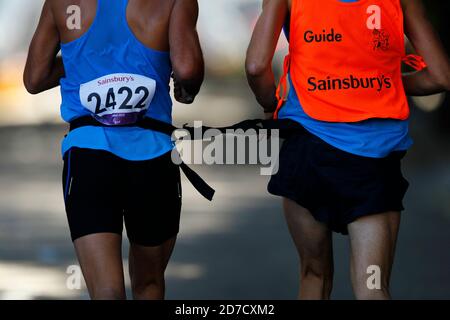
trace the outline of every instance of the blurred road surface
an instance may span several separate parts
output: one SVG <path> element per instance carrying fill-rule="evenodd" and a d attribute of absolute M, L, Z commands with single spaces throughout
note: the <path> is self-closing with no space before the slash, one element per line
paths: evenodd
<path fill-rule="evenodd" d="M 297 259 L 283 220 L 279 200 L 268 195 L 265 191 L 267 177 L 260 176 L 257 167 L 246 166 L 198 167 L 203 176 L 217 189 L 217 198 L 212 204 L 199 197 L 188 183 L 184 183 L 184 205 L 181 234 L 168 273 L 168 297 L 172 299 L 294 299 L 297 291 Z M 65 129 L 60 126 L 0 128 L 0 299 L 87 298 L 86 290 L 71 291 L 66 288 L 66 268 L 76 262 L 66 223 L 62 200 L 60 180 L 61 163 L 58 145 Z M 449 203 L 450 169 L 447 159 L 441 154 L 439 160 L 429 168 L 426 161 L 418 167 L 406 159 L 406 174 L 413 183 L 407 198 L 407 212 L 404 216 L 392 284 L 394 297 L 405 299 L 428 298 L 450 298 L 450 257 L 449 253 L 450 235 Z M 346 237 L 336 236 L 335 246 L 336 270 L 334 298 L 343 299 L 352 298 L 348 270 L 348 245 Z"/>

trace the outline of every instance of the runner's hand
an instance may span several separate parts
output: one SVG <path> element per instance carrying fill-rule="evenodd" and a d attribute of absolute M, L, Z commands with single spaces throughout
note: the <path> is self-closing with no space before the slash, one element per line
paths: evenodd
<path fill-rule="evenodd" d="M 177 101 L 184 104 L 191 104 L 194 102 L 195 96 L 192 95 L 187 92 L 179 83 L 176 79 L 172 73 L 172 77 L 174 82 L 174 96 Z"/>

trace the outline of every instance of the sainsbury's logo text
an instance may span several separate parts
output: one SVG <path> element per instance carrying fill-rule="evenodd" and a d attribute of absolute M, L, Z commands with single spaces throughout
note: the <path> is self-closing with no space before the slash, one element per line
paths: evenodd
<path fill-rule="evenodd" d="M 349 77 L 341 78 L 333 78 L 329 76 L 324 79 L 320 79 L 313 77 L 308 78 L 308 91 L 313 92 L 317 91 L 340 90 L 346 90 L 369 89 L 375 89 L 379 92 L 384 89 L 388 89 L 392 88 L 392 79 L 383 75 L 376 77 L 357 77 L 350 75 Z"/>

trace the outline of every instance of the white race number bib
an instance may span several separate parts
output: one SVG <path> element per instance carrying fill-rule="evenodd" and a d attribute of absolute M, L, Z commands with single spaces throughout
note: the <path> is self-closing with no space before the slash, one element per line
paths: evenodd
<path fill-rule="evenodd" d="M 80 88 L 80 99 L 83 106 L 91 112 L 98 121 L 106 125 L 112 126 L 134 124 L 145 115 L 155 94 L 156 88 L 156 81 L 150 78 L 141 75 L 120 73 L 104 76 L 81 85 Z"/>

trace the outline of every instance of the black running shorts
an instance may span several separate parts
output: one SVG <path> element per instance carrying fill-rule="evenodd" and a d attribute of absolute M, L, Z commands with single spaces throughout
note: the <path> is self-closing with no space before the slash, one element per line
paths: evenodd
<path fill-rule="evenodd" d="M 64 158 L 63 187 L 66 209 L 71 235 L 73 241 L 84 236 L 99 233 L 113 233 L 122 235 L 124 222 L 130 243 L 145 246 L 158 246 L 177 235 L 179 231 L 181 204 L 182 199 L 179 167 L 172 162 L 170 152 L 158 158 L 146 161 L 131 161 L 125 160 L 105 151 L 74 148 L 67 152 Z"/>
<path fill-rule="evenodd" d="M 315 219 L 327 225 L 331 230 L 344 234 L 348 233 L 347 225 L 360 217 L 392 211 L 404 211 L 403 200 L 409 184 L 402 174 L 401 169 L 401 161 L 406 152 L 395 152 L 384 158 L 378 159 L 359 156 L 345 152 L 332 146 L 305 130 L 301 133 L 293 136 L 285 141 L 280 152 L 279 172 L 272 177 L 268 187 L 269 193 L 290 199 L 311 212 Z"/>

